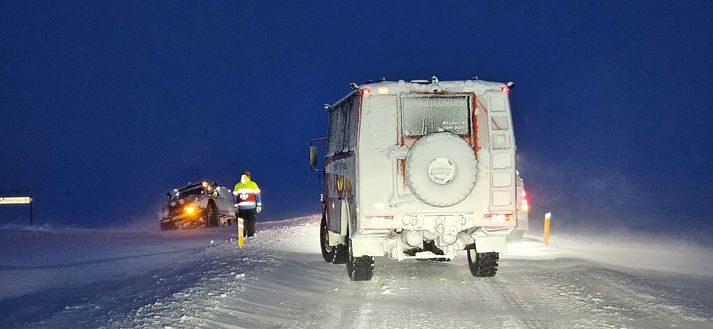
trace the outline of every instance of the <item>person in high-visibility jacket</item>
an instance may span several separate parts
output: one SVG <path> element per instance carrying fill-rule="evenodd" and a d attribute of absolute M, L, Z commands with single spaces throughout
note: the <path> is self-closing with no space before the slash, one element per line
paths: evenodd
<path fill-rule="evenodd" d="M 261 193 L 257 184 L 251 180 L 251 174 L 248 170 L 244 170 L 238 183 L 236 183 L 233 192 L 237 200 L 238 213 L 237 218 L 244 218 L 245 224 L 244 236 L 251 237 L 255 234 L 255 225 L 257 213 L 260 213 L 262 208 Z"/>

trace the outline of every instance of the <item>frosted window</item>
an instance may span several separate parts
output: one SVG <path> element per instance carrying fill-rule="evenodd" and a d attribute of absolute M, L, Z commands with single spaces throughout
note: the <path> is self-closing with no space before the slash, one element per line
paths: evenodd
<path fill-rule="evenodd" d="M 421 136 L 436 132 L 450 132 L 459 135 L 470 135 L 470 125 L 469 96 L 439 96 L 430 95 L 428 96 L 404 97 L 402 100 L 403 107 L 402 118 L 402 132 L 404 136 Z"/>
<path fill-rule="evenodd" d="M 328 149 L 328 155 L 333 155 L 333 154 L 341 152 L 343 148 L 344 132 L 344 111 L 342 111 L 341 106 L 335 108 L 330 111 L 330 117 Z"/>
<path fill-rule="evenodd" d="M 358 114 L 358 102 L 356 97 L 351 97 L 330 110 L 329 145 L 328 155 L 330 156 L 337 153 L 350 151 L 355 149 L 356 143 L 356 118 Z"/>
<path fill-rule="evenodd" d="M 344 151 L 351 151 L 355 149 L 356 143 L 356 117 L 358 113 L 358 103 L 356 97 L 352 97 L 350 101 L 344 103 L 343 107 L 343 111 L 345 114 L 345 126 L 344 147 Z"/>

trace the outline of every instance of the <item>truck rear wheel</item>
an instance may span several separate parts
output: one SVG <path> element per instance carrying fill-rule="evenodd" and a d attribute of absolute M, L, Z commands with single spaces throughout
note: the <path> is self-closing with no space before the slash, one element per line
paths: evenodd
<path fill-rule="evenodd" d="M 475 277 L 492 277 L 496 274 L 497 270 L 498 263 L 499 257 L 499 253 L 495 252 L 477 253 L 476 248 L 467 249 L 468 264 L 471 274 Z"/>
<path fill-rule="evenodd" d="M 334 265 L 335 264 L 344 264 L 348 262 L 349 257 L 347 249 L 347 246 L 341 244 L 333 247 L 335 252 L 333 260 Z"/>
<path fill-rule="evenodd" d="M 324 261 L 328 263 L 343 264 L 347 262 L 347 251 L 345 245 L 329 246 L 329 236 L 328 229 L 326 221 L 326 215 L 323 210 L 322 217 L 320 227 L 320 247 Z"/>
<path fill-rule="evenodd" d="M 349 234 L 347 234 L 347 247 L 348 251 L 347 270 L 349 277 L 353 281 L 366 281 L 370 280 L 373 276 L 374 262 L 374 258 L 369 256 L 354 257 L 353 252 L 351 239 L 349 238 Z"/>

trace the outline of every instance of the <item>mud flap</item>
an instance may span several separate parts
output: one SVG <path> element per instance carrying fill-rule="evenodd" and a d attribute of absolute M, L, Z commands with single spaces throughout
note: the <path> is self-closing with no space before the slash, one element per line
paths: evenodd
<path fill-rule="evenodd" d="M 500 236 L 480 236 L 474 237 L 477 253 L 491 252 L 507 252 L 507 244 L 506 235 Z"/>
<path fill-rule="evenodd" d="M 372 256 L 372 257 L 385 255 L 384 244 L 385 237 L 382 233 L 381 235 L 363 235 L 353 236 L 350 243 L 353 253 L 355 257 L 366 256 Z"/>

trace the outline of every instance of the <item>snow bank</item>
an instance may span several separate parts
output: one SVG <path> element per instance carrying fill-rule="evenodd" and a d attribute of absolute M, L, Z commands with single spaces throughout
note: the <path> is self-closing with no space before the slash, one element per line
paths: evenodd
<path fill-rule="evenodd" d="M 713 275 L 713 248 L 686 241 L 649 237 L 639 237 L 629 234 L 616 234 L 592 236 L 581 234 L 576 235 L 559 233 L 551 235 L 549 246 L 544 246 L 541 236 L 528 234 L 520 241 L 511 242 L 508 246 L 508 252 L 501 257 L 516 259 L 541 259 L 572 258 L 594 262 L 608 266 L 695 275 L 709 276 Z"/>

